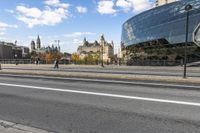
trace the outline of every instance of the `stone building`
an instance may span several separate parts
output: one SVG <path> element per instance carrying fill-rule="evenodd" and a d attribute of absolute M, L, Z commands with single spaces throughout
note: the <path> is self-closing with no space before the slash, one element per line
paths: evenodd
<path fill-rule="evenodd" d="M 31 51 L 34 51 L 36 49 L 35 45 L 35 41 L 32 40 L 31 43 Z"/>
<path fill-rule="evenodd" d="M 37 49 L 40 49 L 41 47 L 41 41 L 39 35 L 38 36 L 36 41 Z"/>
<path fill-rule="evenodd" d="M 83 58 L 87 55 L 89 54 L 96 55 L 94 54 L 99 55 L 100 55 L 101 60 L 102 58 L 102 52 L 103 54 L 103 60 L 106 61 L 111 62 L 111 61 L 114 56 L 114 45 L 113 41 L 110 43 L 108 43 L 105 39 L 103 35 L 102 35 L 99 42 L 98 41 L 94 41 L 93 43 L 88 42 L 86 39 L 87 38 L 84 38 L 83 43 L 83 45 L 78 47 L 78 50 L 77 51 L 79 55 Z"/>
<path fill-rule="evenodd" d="M 4 42 L 0 42 L 0 59 L 12 59 L 16 58 L 19 59 L 26 58 L 26 57 L 29 53 L 29 48 L 24 46 L 17 46 L 15 42 L 15 45 L 14 43 Z"/>
<path fill-rule="evenodd" d="M 60 48 L 59 43 L 57 46 L 53 44 L 51 45 L 53 46 L 46 46 L 48 47 L 43 46 L 42 48 L 41 43 L 42 45 L 41 40 L 39 36 L 39 34 L 36 40 L 36 44 L 34 40 L 32 40 L 30 46 L 31 44 L 31 52 L 41 53 L 52 52 L 50 53 L 55 52 L 60 52 Z"/>
<path fill-rule="evenodd" d="M 22 56 L 23 58 L 27 57 L 27 56 L 29 53 L 30 52 L 28 47 L 20 46 L 20 47 L 22 51 Z"/>
<path fill-rule="evenodd" d="M 0 42 L 0 59 L 12 59 L 13 57 L 12 51 L 12 47 L 7 45 L 6 46 L 4 42 Z"/>

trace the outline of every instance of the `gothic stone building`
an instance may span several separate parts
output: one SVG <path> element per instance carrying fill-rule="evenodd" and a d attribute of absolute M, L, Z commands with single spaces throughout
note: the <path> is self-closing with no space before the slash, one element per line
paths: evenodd
<path fill-rule="evenodd" d="M 78 47 L 78 54 L 82 57 L 80 58 L 84 58 L 86 55 L 90 54 L 94 55 L 95 54 L 99 54 L 102 60 L 102 46 L 103 48 L 103 60 L 106 61 L 111 62 L 111 61 L 114 56 L 114 45 L 113 41 L 110 43 L 108 43 L 105 39 L 103 35 L 102 35 L 99 42 L 95 41 L 94 43 L 91 43 L 86 40 L 86 38 L 84 38 L 83 43 L 83 45 Z"/>
<path fill-rule="evenodd" d="M 34 40 L 32 40 L 30 46 L 31 44 L 31 52 L 41 53 L 52 52 L 50 53 L 55 53 L 60 52 L 60 47 L 58 43 L 58 46 L 54 46 L 54 44 L 51 45 L 53 46 L 41 47 L 41 40 L 39 36 L 39 34 L 36 41 L 36 44 Z"/>

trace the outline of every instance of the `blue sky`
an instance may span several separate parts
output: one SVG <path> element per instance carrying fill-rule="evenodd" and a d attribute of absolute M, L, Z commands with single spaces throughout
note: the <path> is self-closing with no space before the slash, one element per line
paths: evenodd
<path fill-rule="evenodd" d="M 95 40 L 99 40 L 101 34 L 104 34 L 107 41 L 113 40 L 115 44 L 115 50 L 119 47 L 121 35 L 121 27 L 124 22 L 129 18 L 145 10 L 152 8 L 154 5 L 154 0 L 2 0 L 0 6 L 0 40 L 5 41 L 14 42 L 14 40 L 18 40 L 18 45 L 29 46 L 31 41 L 36 39 L 37 35 L 41 35 L 42 45 L 46 46 L 50 45 L 56 41 L 54 40 L 60 40 L 60 44 L 62 52 L 76 52 L 78 46 L 81 45 L 83 38 L 86 37 L 91 43 Z"/>

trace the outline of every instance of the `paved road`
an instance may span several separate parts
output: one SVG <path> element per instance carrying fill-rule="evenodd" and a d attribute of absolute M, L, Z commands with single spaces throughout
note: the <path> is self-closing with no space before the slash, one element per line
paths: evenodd
<path fill-rule="evenodd" d="M 138 133 L 200 133 L 200 115 L 199 111 L 200 107 L 200 91 L 197 89 L 179 89 L 168 87 L 152 87 L 133 85 L 118 84 L 106 83 L 90 82 L 62 80 L 53 80 L 24 78 L 0 77 L 0 119 L 40 128 L 59 133 Z"/>
<path fill-rule="evenodd" d="M 119 68 L 113 68 L 113 69 L 109 67 L 107 68 L 103 68 L 79 67 L 62 67 L 58 70 L 56 70 L 51 67 L 33 66 L 35 67 L 18 66 L 14 66 L 16 67 L 5 67 L 2 69 L 23 70 L 46 71 L 57 71 L 70 72 L 74 72 L 91 73 L 104 73 L 117 74 L 134 75 L 145 75 L 162 76 L 175 76 L 182 77 L 183 75 L 183 70 L 179 68 L 179 69 L 171 67 L 171 69 L 167 68 L 166 69 L 161 67 L 157 69 L 156 66 L 154 69 L 150 68 L 152 69 L 145 68 L 147 69 L 142 68 L 141 70 L 140 68 L 134 69 L 124 69 L 120 70 Z M 190 77 L 200 77 L 200 69 L 198 70 L 192 70 L 190 67 L 187 72 L 187 76 Z"/>

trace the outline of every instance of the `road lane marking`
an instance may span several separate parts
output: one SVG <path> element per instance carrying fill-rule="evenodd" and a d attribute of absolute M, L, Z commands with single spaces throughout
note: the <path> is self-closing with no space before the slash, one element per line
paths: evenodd
<path fill-rule="evenodd" d="M 12 87 L 27 88 L 41 90 L 53 91 L 64 92 L 73 93 L 82 94 L 91 95 L 100 96 L 116 98 L 127 99 L 137 100 L 153 102 L 165 103 L 176 104 L 183 105 L 196 106 L 200 107 L 200 103 L 193 102 L 179 101 L 164 99 L 160 99 L 144 97 L 132 96 L 124 95 L 114 94 L 106 93 L 102 93 L 86 91 L 73 90 L 67 89 L 52 88 L 46 87 L 33 86 L 25 85 L 12 84 L 4 83 L 0 83 L 0 86 L 7 86 Z"/>

